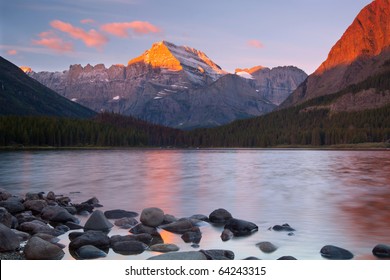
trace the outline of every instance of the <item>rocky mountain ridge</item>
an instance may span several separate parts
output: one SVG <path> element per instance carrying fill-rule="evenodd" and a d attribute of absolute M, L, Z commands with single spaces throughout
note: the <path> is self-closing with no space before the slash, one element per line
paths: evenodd
<path fill-rule="evenodd" d="M 260 81 L 261 75 L 254 73 L 255 80 L 242 78 L 236 75 L 228 73 L 222 69 L 202 52 L 192 48 L 179 46 L 164 41 L 155 44 L 140 56 L 129 61 L 127 66 L 121 65 L 114 65 L 108 68 L 101 64 L 90 66 L 72 65 L 68 70 L 61 72 L 28 72 L 30 76 L 67 98 L 90 108 L 97 112 L 106 111 L 129 115 L 151 122 L 177 128 L 187 128 L 218 126 L 238 119 L 253 117 L 265 114 L 273 110 L 283 97 L 274 97 L 280 93 L 291 93 L 306 77 L 303 71 L 293 68 L 279 69 L 275 78 L 270 78 L 272 70 L 262 69 L 268 78 L 264 78 L 264 86 Z M 273 79 L 279 81 L 274 84 Z M 276 90 L 279 86 L 284 88 Z"/>

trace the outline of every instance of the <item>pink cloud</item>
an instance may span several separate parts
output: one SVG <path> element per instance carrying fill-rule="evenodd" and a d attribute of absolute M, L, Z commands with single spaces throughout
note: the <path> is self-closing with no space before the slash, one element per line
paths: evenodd
<path fill-rule="evenodd" d="M 17 55 L 18 53 L 18 51 L 14 49 L 10 50 L 8 50 L 7 53 L 9 55 Z"/>
<path fill-rule="evenodd" d="M 91 47 L 95 47 L 99 48 L 106 44 L 108 42 L 108 38 L 93 29 L 86 31 L 84 29 L 76 27 L 69 23 L 63 22 L 59 20 L 55 20 L 50 23 L 52 27 L 63 32 L 68 34 L 71 37 L 75 39 L 82 40 L 86 46 Z"/>
<path fill-rule="evenodd" d="M 95 23 L 95 20 L 91 19 L 84 19 L 80 21 L 82 24 L 91 24 Z"/>
<path fill-rule="evenodd" d="M 258 40 L 254 39 L 252 40 L 250 40 L 247 42 L 248 46 L 255 48 L 261 49 L 259 48 L 264 48 L 264 47 L 263 43 Z"/>
<path fill-rule="evenodd" d="M 33 44 L 43 46 L 53 50 L 57 52 L 63 53 L 64 52 L 72 52 L 73 50 L 73 44 L 69 42 L 64 42 L 62 38 L 58 37 L 53 31 L 49 31 L 47 32 L 43 32 L 38 35 L 40 39 L 36 40 L 33 40 Z"/>
<path fill-rule="evenodd" d="M 160 28 L 148 22 L 138 21 L 134 21 L 132 22 L 121 22 L 111 23 L 105 24 L 101 26 L 101 30 L 102 30 L 113 35 L 124 38 L 129 37 L 129 30 L 132 30 L 135 34 L 140 35 L 144 35 L 152 33 L 157 33 L 161 32 Z"/>

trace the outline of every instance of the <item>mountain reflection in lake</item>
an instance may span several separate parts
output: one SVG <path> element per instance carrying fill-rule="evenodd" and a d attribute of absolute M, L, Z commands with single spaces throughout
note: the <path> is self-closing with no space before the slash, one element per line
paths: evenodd
<path fill-rule="evenodd" d="M 319 252 L 322 246 L 330 244 L 346 248 L 354 253 L 357 259 L 372 259 L 371 249 L 378 243 L 390 244 L 390 153 L 385 151 L 343 151 L 222 149 L 217 150 L 139 150 L 68 151 L 40 151 L 0 152 L 0 186 L 16 194 L 24 194 L 30 191 L 49 191 L 70 196 L 73 202 L 79 203 L 95 195 L 104 206 L 101 210 L 120 209 L 140 212 L 147 207 L 159 207 L 167 213 L 180 217 L 202 214 L 208 215 L 216 208 L 226 208 L 234 217 L 251 221 L 259 225 L 259 231 L 251 236 L 222 242 L 219 237 L 222 229 L 205 223 L 201 228 L 203 235 L 199 249 L 194 249 L 184 243 L 178 235 L 164 233 L 164 238 L 177 244 L 182 250 L 217 249 L 228 249 L 234 251 L 237 259 L 254 256 L 264 259 L 275 259 L 284 255 L 292 255 L 299 259 L 321 259 Z M 288 223 L 297 230 L 293 236 L 268 230 L 272 225 Z M 262 241 L 271 241 L 280 248 L 272 254 L 264 254 L 254 245 Z M 108 259 L 144 259 L 156 253 L 147 252 L 136 256 L 123 256 L 110 252 Z M 126 230 L 115 227 L 110 234 L 128 234 Z M 65 235 L 61 243 L 69 242 Z M 67 253 L 66 258 L 73 258 Z"/>

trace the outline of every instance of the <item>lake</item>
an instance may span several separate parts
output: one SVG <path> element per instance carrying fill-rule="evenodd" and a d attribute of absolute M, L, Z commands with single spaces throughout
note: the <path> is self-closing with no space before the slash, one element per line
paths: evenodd
<path fill-rule="evenodd" d="M 216 208 L 226 208 L 234 217 L 257 223 L 259 231 L 248 237 L 235 238 L 224 243 L 220 240 L 222 229 L 205 223 L 201 226 L 202 236 L 199 249 L 195 249 L 181 240 L 180 236 L 161 231 L 165 243 L 176 243 L 182 251 L 205 249 L 231 249 L 239 260 L 252 255 L 262 259 L 276 259 L 284 255 L 290 255 L 300 259 L 322 259 L 319 251 L 325 245 L 334 245 L 348 249 L 355 255 L 355 259 L 374 259 L 371 252 L 373 247 L 380 243 L 390 244 L 390 151 L 272 150 L 242 149 L 186 150 L 131 149 L 123 150 L 16 151 L 0 153 L 0 187 L 8 190 L 12 193 L 22 195 L 28 192 L 51 191 L 71 197 L 72 202 L 80 203 L 96 195 L 103 207 L 99 210 L 123 209 L 140 213 L 145 207 L 158 207 L 179 218 L 199 214 L 209 215 Z M 278 250 L 271 254 L 262 253 L 254 244 L 267 240 L 278 246 Z M 286 223 L 296 229 L 293 236 L 269 230 L 273 225 Z M 147 252 L 134 256 L 121 256 L 110 251 L 107 259 L 144 259 L 158 253 Z M 127 230 L 114 227 L 109 234 L 128 234 Z M 68 239 L 65 234 L 61 239 L 61 243 L 68 245 Z M 73 259 L 66 248 L 65 259 Z M 82 223 L 87 219 L 79 216 Z"/>

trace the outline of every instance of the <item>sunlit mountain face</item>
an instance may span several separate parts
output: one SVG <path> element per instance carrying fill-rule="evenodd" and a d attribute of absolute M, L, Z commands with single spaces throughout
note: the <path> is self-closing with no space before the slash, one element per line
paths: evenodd
<path fill-rule="evenodd" d="M 287 107 L 301 103 L 310 99 L 324 95 L 332 94 L 349 86 L 363 81 L 370 77 L 383 73 L 389 70 L 390 50 L 390 0 L 376 0 L 364 8 L 358 15 L 329 53 L 328 57 L 319 67 L 284 103 L 281 107 Z"/>

